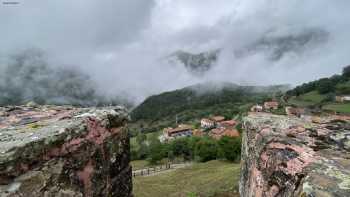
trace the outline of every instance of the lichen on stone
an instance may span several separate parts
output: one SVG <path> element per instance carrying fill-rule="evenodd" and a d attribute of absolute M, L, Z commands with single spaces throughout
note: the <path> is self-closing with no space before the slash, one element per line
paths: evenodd
<path fill-rule="evenodd" d="M 96 108 L 92 109 L 52 106 L 37 107 L 19 106 L 3 113 L 7 116 L 0 119 L 0 196 L 18 197 L 23 196 L 91 196 L 116 196 L 127 197 L 131 196 L 132 187 L 131 180 L 131 168 L 129 164 L 129 143 L 126 126 L 126 122 L 129 118 L 126 110 L 120 107 Z"/>
<path fill-rule="evenodd" d="M 348 147 L 350 127 L 350 123 L 346 121 L 334 121 L 329 117 L 322 117 L 316 122 L 311 121 L 313 118 L 303 119 L 294 117 L 280 116 L 264 113 L 252 113 L 244 119 L 244 126 L 245 130 L 243 134 L 242 147 L 242 168 L 240 184 L 240 193 L 242 197 L 283 196 L 350 196 L 350 155 Z"/>

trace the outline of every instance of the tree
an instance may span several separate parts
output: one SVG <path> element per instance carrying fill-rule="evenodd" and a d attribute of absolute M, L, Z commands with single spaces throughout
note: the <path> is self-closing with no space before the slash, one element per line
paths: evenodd
<path fill-rule="evenodd" d="M 337 92 L 335 93 L 340 94 L 350 94 L 350 88 L 349 84 L 339 84 L 337 87 Z"/>
<path fill-rule="evenodd" d="M 191 157 L 191 152 L 192 152 L 189 141 L 191 139 L 187 138 L 178 138 L 180 139 L 173 140 L 171 143 L 170 148 L 174 155 L 175 156 L 181 156 L 186 160 L 190 159 Z"/>
<path fill-rule="evenodd" d="M 321 101 L 324 102 L 331 102 L 335 101 L 336 95 L 335 93 L 328 93 L 324 96 L 326 97 Z"/>
<path fill-rule="evenodd" d="M 324 94 L 332 92 L 334 92 L 335 88 L 335 84 L 333 84 L 331 80 L 327 78 L 325 78 L 320 80 L 319 80 L 318 84 L 317 89 L 320 94 Z"/>
<path fill-rule="evenodd" d="M 149 146 L 149 158 L 148 158 L 150 163 L 152 164 L 156 164 L 160 161 L 165 157 L 164 154 L 165 153 L 164 148 L 160 141 L 158 140 L 152 140 Z"/>
<path fill-rule="evenodd" d="M 204 162 L 212 160 L 215 160 L 217 157 L 217 145 L 215 141 L 211 138 L 202 138 L 201 140 L 196 143 L 195 150 L 195 156 L 199 161 Z"/>
<path fill-rule="evenodd" d="M 342 71 L 343 76 L 348 77 L 349 79 L 350 75 L 350 65 L 347 66 L 343 68 L 343 73 Z"/>
<path fill-rule="evenodd" d="M 137 160 L 139 159 L 138 152 L 138 150 L 134 148 L 131 147 L 130 150 L 130 156 L 132 161 Z"/>
<path fill-rule="evenodd" d="M 239 159 L 240 158 L 241 150 L 241 138 L 235 138 L 224 136 L 218 141 L 218 145 L 219 149 L 218 154 L 221 158 L 224 158 L 230 161 L 235 161 Z"/>
<path fill-rule="evenodd" d="M 193 127 L 196 129 L 200 129 L 201 125 L 201 123 L 199 122 L 195 122 L 197 123 L 194 123 Z"/>
<path fill-rule="evenodd" d="M 173 150 L 172 152 L 171 150 L 167 152 L 167 157 L 169 161 L 174 161 L 175 157 L 174 152 L 173 154 Z"/>
<path fill-rule="evenodd" d="M 149 153 L 149 147 L 144 143 L 140 145 L 137 151 L 138 153 L 138 159 L 146 159 Z"/>
<path fill-rule="evenodd" d="M 137 143 L 141 145 L 142 144 L 146 141 L 147 137 L 144 133 L 140 132 L 137 134 L 137 135 L 136 139 Z"/>
<path fill-rule="evenodd" d="M 242 121 L 239 121 L 239 122 L 236 127 L 236 128 L 239 132 L 240 133 L 244 132 L 243 131 L 243 125 Z"/>

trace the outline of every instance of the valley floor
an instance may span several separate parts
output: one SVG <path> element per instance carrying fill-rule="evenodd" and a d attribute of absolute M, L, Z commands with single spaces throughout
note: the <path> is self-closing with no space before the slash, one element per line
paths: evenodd
<path fill-rule="evenodd" d="M 205 163 L 200 163 L 184 168 L 171 171 L 154 176 L 142 177 L 135 177 L 133 180 L 134 193 L 135 197 L 162 197 L 166 196 L 171 197 L 198 197 L 196 196 L 205 197 L 239 197 L 238 189 L 240 170 L 240 165 L 238 164 L 221 161 L 212 161 Z"/>

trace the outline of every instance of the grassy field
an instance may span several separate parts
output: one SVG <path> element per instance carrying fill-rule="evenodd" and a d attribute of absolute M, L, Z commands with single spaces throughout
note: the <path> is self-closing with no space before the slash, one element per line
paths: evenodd
<path fill-rule="evenodd" d="M 350 103 L 322 103 L 326 96 L 324 95 L 319 94 L 317 91 L 313 91 L 308 93 L 307 93 L 298 97 L 294 97 L 288 100 L 288 103 L 291 104 L 301 107 L 308 107 L 317 104 L 321 104 L 321 102 L 323 106 L 322 109 L 325 110 L 333 112 L 343 113 L 346 114 L 350 114 Z"/>
<path fill-rule="evenodd" d="M 238 197 L 238 185 L 240 169 L 240 165 L 221 161 L 209 161 L 211 162 L 194 164 L 193 166 L 169 172 L 158 174 L 160 175 L 145 177 L 137 177 L 133 179 L 134 191 L 135 197 L 165 197 L 163 196 L 172 197 L 195 197 L 199 196 L 208 197 L 219 197 L 223 196 L 228 197 Z"/>
<path fill-rule="evenodd" d="M 321 103 L 325 98 L 325 96 L 320 94 L 316 91 L 312 91 L 312 92 L 307 93 L 303 95 L 298 96 L 300 97 L 295 97 L 291 98 L 288 102 L 297 106 L 304 107 L 305 107 Z"/>
<path fill-rule="evenodd" d="M 325 99 L 325 96 L 318 93 L 318 91 L 313 91 L 308 93 L 307 93 L 301 96 L 300 95 L 301 100 L 307 101 L 315 103 L 318 103 L 323 102 L 321 101 Z"/>
<path fill-rule="evenodd" d="M 145 167 L 149 167 L 149 162 L 145 160 L 134 160 L 136 161 L 131 161 L 130 163 L 132 167 L 133 170 L 137 170 L 147 168 Z"/>
<path fill-rule="evenodd" d="M 324 111 L 325 110 L 328 110 L 337 112 L 342 113 L 350 113 L 350 103 L 340 103 L 336 104 L 330 104 L 323 106 Z"/>

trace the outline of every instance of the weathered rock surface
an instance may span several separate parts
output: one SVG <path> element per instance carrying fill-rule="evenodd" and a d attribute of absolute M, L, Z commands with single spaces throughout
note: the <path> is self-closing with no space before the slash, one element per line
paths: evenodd
<path fill-rule="evenodd" d="M 33 197 L 41 196 L 50 197 L 97 196 L 131 196 L 132 189 L 131 170 L 129 163 L 129 140 L 126 125 L 128 114 L 125 109 L 120 107 L 97 109 L 80 109 L 68 107 L 42 106 L 25 106 L 20 107 L 14 107 L 0 108 L 0 197 L 14 197 L 18 196 Z"/>
<path fill-rule="evenodd" d="M 301 119 L 294 117 L 280 116 L 262 113 L 253 113 L 245 118 L 244 125 L 245 131 L 243 135 L 242 156 L 242 167 L 240 185 L 240 193 L 242 197 L 279 196 L 285 197 L 289 196 L 314 197 L 322 197 L 337 196 L 341 197 L 350 196 L 350 123 L 343 120 L 339 120 L 332 118 L 321 118 L 316 121 Z"/>

